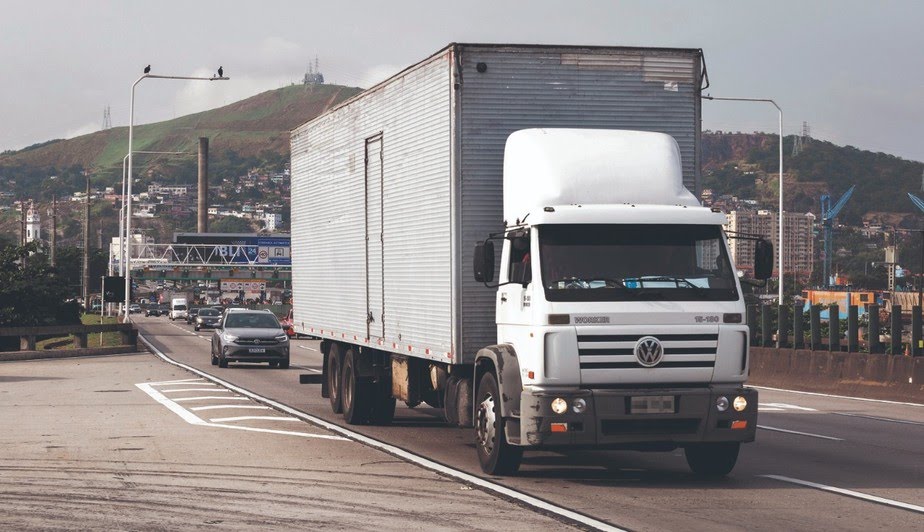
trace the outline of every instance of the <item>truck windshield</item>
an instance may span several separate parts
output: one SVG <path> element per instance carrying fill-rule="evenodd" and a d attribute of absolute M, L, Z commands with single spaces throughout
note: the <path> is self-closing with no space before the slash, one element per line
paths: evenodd
<path fill-rule="evenodd" d="M 738 299 L 736 284 L 719 227 L 710 225 L 621 225 L 547 225 L 539 228 L 540 258 L 544 290 L 548 301 L 622 301 L 645 300 L 707 301 L 733 301 Z"/>

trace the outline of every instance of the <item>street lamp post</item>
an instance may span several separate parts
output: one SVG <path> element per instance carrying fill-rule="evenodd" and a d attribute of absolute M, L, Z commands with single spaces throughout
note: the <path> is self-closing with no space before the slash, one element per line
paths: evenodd
<path fill-rule="evenodd" d="M 778 248 L 779 291 L 778 289 L 779 306 L 783 304 L 783 286 L 784 282 L 783 259 L 783 236 L 784 232 L 783 209 L 783 118 L 782 108 L 772 99 L 762 98 L 720 97 L 715 97 L 707 95 L 701 98 L 710 100 L 733 101 L 763 102 L 772 104 L 778 110 L 779 140 L 779 191 Z"/>
<path fill-rule="evenodd" d="M 126 192 L 123 203 L 125 207 L 125 234 L 130 236 L 131 228 L 132 173 L 133 153 L 133 132 L 135 87 L 143 80 L 147 78 L 158 79 L 211 81 L 228 80 L 228 77 L 224 77 L 221 73 L 216 77 L 173 76 L 154 75 L 146 72 L 132 84 L 130 96 L 130 121 L 129 126 L 128 165 Z M 130 266 L 131 254 L 127 249 L 127 258 L 125 266 L 125 298 L 124 305 L 125 313 L 124 317 L 125 321 L 129 321 L 128 309 L 130 304 L 131 284 L 131 270 Z M 130 239 L 125 243 L 130 247 Z M 147 67 L 146 71 L 151 69 Z"/>

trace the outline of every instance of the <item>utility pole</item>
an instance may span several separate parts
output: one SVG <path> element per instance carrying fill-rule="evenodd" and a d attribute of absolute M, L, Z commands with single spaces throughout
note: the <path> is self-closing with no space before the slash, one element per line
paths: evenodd
<path fill-rule="evenodd" d="M 89 291 L 89 235 L 90 203 L 90 179 L 88 175 L 86 178 L 86 192 L 84 217 L 83 252 L 83 273 L 82 278 L 83 288 L 82 293 L 86 310 L 90 310 Z"/>
<path fill-rule="evenodd" d="M 52 212 L 52 227 L 50 239 L 50 264 L 52 268 L 56 267 L 56 236 L 57 230 L 56 195 L 53 195 Z"/>

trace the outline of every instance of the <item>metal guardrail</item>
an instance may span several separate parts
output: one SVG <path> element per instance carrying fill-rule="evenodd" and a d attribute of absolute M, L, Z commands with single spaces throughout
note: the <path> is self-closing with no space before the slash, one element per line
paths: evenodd
<path fill-rule="evenodd" d="M 89 334 L 105 332 L 119 332 L 122 340 L 122 345 L 136 345 L 138 333 L 133 324 L 127 323 L 125 324 L 77 325 L 57 326 L 23 327 L 10 327 L 0 328 L 0 337 L 20 336 L 20 349 L 26 351 L 32 351 L 36 349 L 36 342 L 38 337 L 49 337 L 69 335 L 75 335 L 74 346 L 80 348 L 88 348 L 87 338 Z"/>

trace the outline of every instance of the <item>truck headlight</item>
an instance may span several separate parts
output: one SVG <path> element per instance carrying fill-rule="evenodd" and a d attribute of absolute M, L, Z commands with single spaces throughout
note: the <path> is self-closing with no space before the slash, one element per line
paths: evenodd
<path fill-rule="evenodd" d="M 729 405 L 729 400 L 724 396 L 720 396 L 716 401 L 716 407 L 719 412 L 724 412 L 728 409 Z"/>
<path fill-rule="evenodd" d="M 567 401 L 564 399 L 559 397 L 554 399 L 551 403 L 551 407 L 553 411 L 557 414 L 563 414 L 567 412 L 568 406 Z"/>
<path fill-rule="evenodd" d="M 573 412 L 577 414 L 581 414 L 586 411 L 587 407 L 586 401 L 582 398 L 577 398 L 572 401 L 572 408 Z"/>
<path fill-rule="evenodd" d="M 736 412 L 740 412 L 744 411 L 747 407 L 747 400 L 742 396 L 738 396 L 734 398 L 733 406 Z"/>

